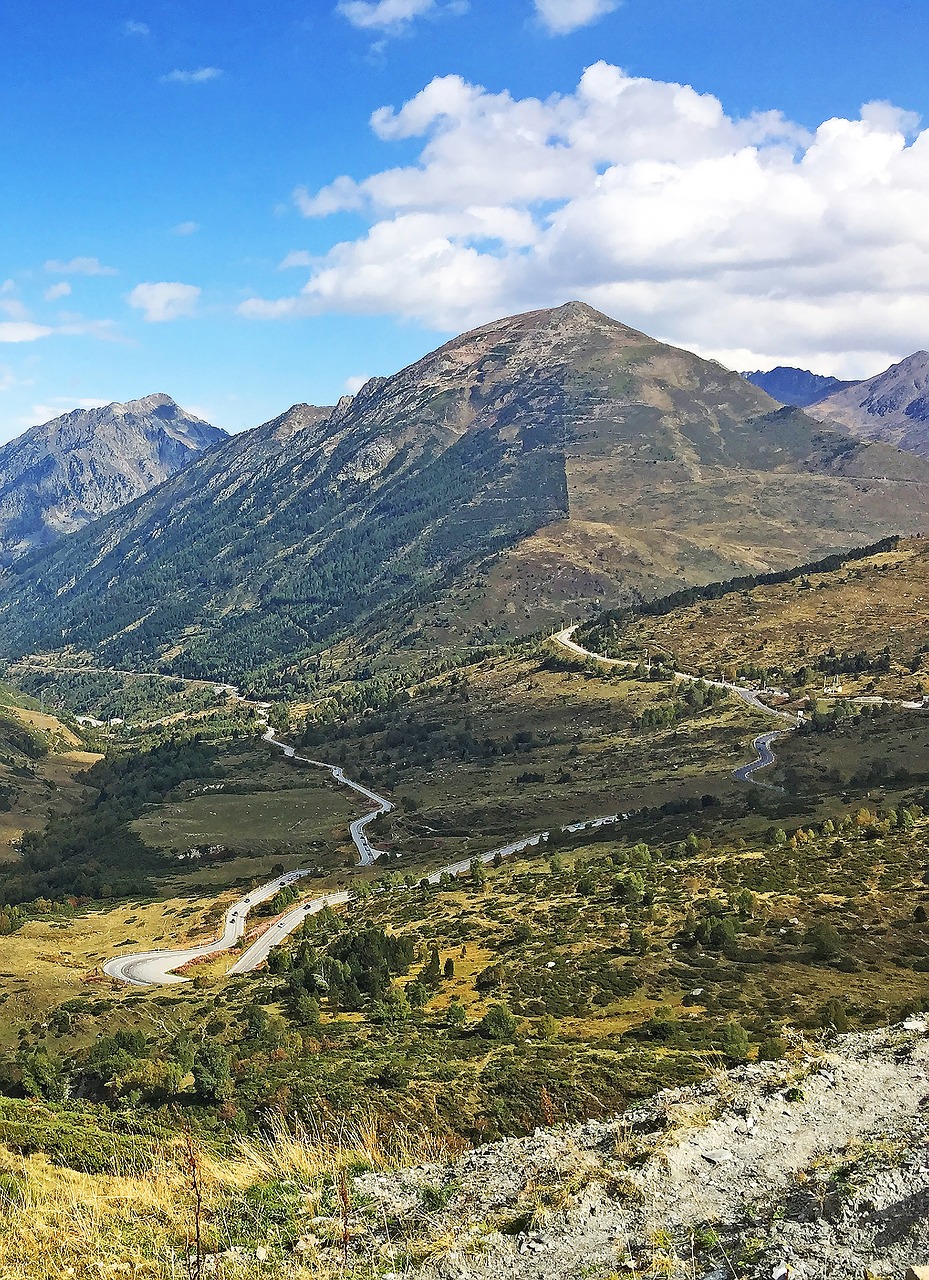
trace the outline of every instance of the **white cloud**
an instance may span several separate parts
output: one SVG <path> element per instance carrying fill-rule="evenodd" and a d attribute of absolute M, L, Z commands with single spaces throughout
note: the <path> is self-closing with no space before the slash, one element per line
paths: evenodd
<path fill-rule="evenodd" d="M 214 80 L 222 76 L 222 69 L 210 66 L 206 66 L 192 70 L 175 69 L 159 78 L 164 83 L 172 83 L 186 85 L 200 84 Z"/>
<path fill-rule="evenodd" d="M 292 251 L 288 253 L 279 265 L 279 269 L 283 270 L 298 267 L 308 267 L 312 265 L 314 260 L 312 256 L 306 251 Z"/>
<path fill-rule="evenodd" d="M 536 13 L 543 25 L 550 33 L 559 35 L 569 33 L 588 25 L 618 8 L 622 0 L 534 0 Z"/>
<path fill-rule="evenodd" d="M 55 301 L 68 296 L 72 293 L 72 286 L 66 281 L 62 281 L 48 287 L 43 294 L 46 301 Z"/>
<path fill-rule="evenodd" d="M 163 322 L 191 316 L 195 313 L 201 293 L 200 287 L 177 282 L 146 282 L 138 285 L 130 292 L 127 299 L 131 307 L 142 311 L 147 322 Z"/>
<path fill-rule="evenodd" d="M 346 379 L 344 384 L 346 392 L 351 395 L 355 395 L 369 380 L 369 375 L 358 375 L 350 376 Z"/>
<path fill-rule="evenodd" d="M 45 262 L 44 267 L 45 271 L 52 274 L 95 276 L 110 276 L 118 274 L 116 269 L 102 264 L 96 257 L 76 257 L 68 261 L 63 261 L 52 259 Z"/>
<path fill-rule="evenodd" d="M 354 26 L 362 30 L 393 35 L 405 32 L 416 19 L 428 16 L 457 16 L 467 11 L 467 0 L 447 0 L 444 4 L 436 0 L 340 0 L 335 9 Z"/>
<path fill-rule="evenodd" d="M 635 78 L 605 62 L 588 68 L 574 92 L 542 100 L 491 93 L 456 76 L 438 77 L 398 109 L 384 106 L 372 115 L 371 128 L 383 142 L 419 140 L 416 161 L 362 178 L 338 177 L 320 191 L 295 191 L 295 203 L 309 217 L 351 210 L 367 220 L 366 230 L 317 256 L 290 254 L 284 263 L 309 270 L 300 293 L 276 299 L 250 298 L 240 310 L 252 317 L 284 317 L 326 311 L 395 314 L 450 331 L 510 312 L 579 297 L 654 335 L 752 368 L 783 356 L 822 363 L 847 352 L 854 372 L 872 372 L 882 357 L 929 346 L 929 134 L 914 116 L 886 103 L 866 105 L 858 119 L 829 119 L 811 134 L 774 111 L 740 119 L 729 116 L 716 98 L 682 85 Z"/>
<path fill-rule="evenodd" d="M 175 225 L 172 229 L 172 234 L 183 237 L 191 235 L 200 230 L 200 224 L 194 221 L 185 221 Z"/>
<path fill-rule="evenodd" d="M 0 296 L 0 314 L 5 315 L 8 319 L 17 321 L 30 319 L 29 310 L 21 300 L 13 295 L 12 291 L 6 290 Z"/>
<path fill-rule="evenodd" d="M 147 37 L 150 33 L 150 28 L 146 23 L 133 20 L 129 20 L 124 23 L 123 29 L 123 33 L 128 36 L 136 36 Z"/>
<path fill-rule="evenodd" d="M 42 403 L 33 405 L 29 416 L 20 420 L 26 425 L 44 424 L 71 411 L 78 409 L 89 409 L 103 407 L 113 402 L 109 400 L 85 397 L 81 398 L 61 397 L 52 397 L 48 403 Z"/>
<path fill-rule="evenodd" d="M 125 341 L 116 321 L 107 318 L 95 319 L 89 319 L 75 313 L 64 313 L 59 316 L 59 322 L 55 327 L 54 332 L 70 336 L 91 336 L 103 341 L 112 341 L 116 342 Z"/>
<path fill-rule="evenodd" d="M 30 322 L 18 321 L 0 322 L 0 343 L 20 343 L 31 342 L 50 335 L 53 331 L 51 328 Z"/>

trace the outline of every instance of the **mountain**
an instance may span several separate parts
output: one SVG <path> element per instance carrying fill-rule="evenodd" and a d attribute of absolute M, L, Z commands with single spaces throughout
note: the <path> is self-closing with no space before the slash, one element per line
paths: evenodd
<path fill-rule="evenodd" d="M 886 443 L 929 458 L 929 351 L 919 351 L 874 377 L 828 396 L 811 408 L 810 413 L 825 424 L 836 424 L 857 438 Z"/>
<path fill-rule="evenodd" d="M 206 450 L 227 437 L 225 432 L 183 411 L 168 395 L 154 394 L 138 400 L 85 410 L 78 409 L 31 429 L 0 448 L 0 563 L 6 564 L 34 548 L 46 545 L 135 499 L 164 481 Z"/>
<path fill-rule="evenodd" d="M 834 377 L 819 375 L 806 370 L 787 366 L 779 366 L 771 370 L 747 372 L 742 375 L 746 380 L 759 387 L 781 404 L 805 408 L 836 392 L 855 386 L 854 382 L 842 381 Z"/>
<path fill-rule="evenodd" d="M 284 682 L 305 689 L 302 661 L 339 638 L 384 625 L 438 649 L 526 633 L 572 613 L 751 571 L 782 567 L 929 523 L 929 463 L 889 448 L 856 442 L 822 428 L 715 363 L 660 343 L 579 303 L 496 321 L 453 340 L 393 377 L 374 379 L 330 410 L 298 406 L 273 422 L 227 441 L 148 494 L 60 544 L 22 560 L 0 577 L 0 642 L 7 653 L 78 650 L 108 665 L 216 676 L 265 685 L 290 662 Z"/>

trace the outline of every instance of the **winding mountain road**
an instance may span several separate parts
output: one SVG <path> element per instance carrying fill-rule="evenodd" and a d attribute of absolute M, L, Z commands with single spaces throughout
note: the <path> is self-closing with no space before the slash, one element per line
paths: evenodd
<path fill-rule="evenodd" d="M 776 756 L 771 748 L 773 742 L 791 729 L 799 726 L 802 720 L 793 714 L 770 707 L 762 701 L 755 690 L 735 683 L 696 677 L 683 672 L 673 671 L 674 678 L 681 680 L 700 680 L 704 684 L 731 692 L 754 709 L 787 722 L 787 727 L 760 735 L 752 742 L 757 755 L 753 760 L 738 767 L 732 773 L 733 778 L 741 782 L 778 790 L 753 776 L 759 771 L 776 763 Z M 579 624 L 574 624 L 553 635 L 552 640 L 575 656 L 580 656 L 607 665 L 629 668 L 638 665 L 634 660 L 610 658 L 585 648 L 573 638 Z"/>
<path fill-rule="evenodd" d="M 384 797 L 348 777 L 340 766 L 297 754 L 295 748 L 275 737 L 273 727 L 269 726 L 262 738 L 267 742 L 279 748 L 286 758 L 321 768 L 329 772 L 337 783 L 348 787 L 363 796 L 374 804 L 375 808 L 368 813 L 354 820 L 349 827 L 350 836 L 359 854 L 359 866 L 370 866 L 385 851 L 374 848 L 366 833 L 366 827 L 377 818 L 393 810 L 395 806 Z"/>
<path fill-rule="evenodd" d="M 103 963 L 103 971 L 109 976 L 134 985 L 142 986 L 178 983 L 186 980 L 175 972 L 190 962 L 233 948 L 245 934 L 250 909 L 274 896 L 280 889 L 309 874 L 309 870 L 298 870 L 286 874 L 253 890 L 226 911 L 222 933 L 211 941 L 192 947 L 173 950 L 156 950 L 116 957 Z M 340 766 L 298 755 L 295 748 L 275 737 L 273 727 L 269 726 L 263 736 L 265 741 L 281 750 L 285 757 L 327 770 L 338 784 L 348 787 L 363 796 L 375 806 L 370 812 L 356 819 L 350 824 L 349 831 L 359 855 L 359 866 L 370 866 L 384 852 L 372 846 L 365 828 L 378 817 L 395 808 L 389 800 L 348 777 Z M 286 936 L 279 922 L 270 927 L 239 961 L 254 952 L 261 955 L 249 968 L 265 959 L 272 946 Z M 326 895 L 316 901 L 315 910 L 321 910 L 324 906 L 347 902 L 350 894 L 343 892 Z M 236 965 L 230 972 L 240 972 Z"/>
<path fill-rule="evenodd" d="M 754 777 L 755 773 L 775 763 L 777 758 L 770 746 L 776 739 L 784 734 L 788 730 L 774 730 L 758 736 L 753 740 L 753 745 L 757 754 L 754 760 L 737 768 L 733 772 L 733 777 L 739 782 L 750 783 L 770 789 L 777 790 L 782 789 L 765 782 L 760 781 Z"/>
<path fill-rule="evenodd" d="M 218 938 L 202 944 L 177 950 L 154 950 L 112 958 L 104 963 L 103 970 L 107 975 L 132 985 L 143 986 L 179 983 L 186 980 L 174 971 L 193 961 L 233 947 L 245 933 L 247 917 L 250 909 L 272 897 L 282 888 L 309 874 L 305 869 L 285 874 L 251 891 L 243 898 L 227 909 L 224 918 L 222 932 Z"/>
<path fill-rule="evenodd" d="M 130 984 L 143 986 L 176 983 L 186 980 L 175 971 L 191 961 L 233 948 L 245 934 L 249 909 L 275 895 L 279 889 L 310 873 L 296 870 L 257 888 L 227 910 L 222 935 L 212 941 L 187 949 L 152 951 L 114 958 L 103 965 L 106 974 Z M 276 737 L 272 726 L 268 726 L 263 740 L 280 749 L 286 758 L 327 770 L 338 784 L 351 788 L 375 807 L 350 823 L 349 832 L 358 851 L 358 867 L 369 867 L 383 852 L 372 845 L 365 828 L 377 818 L 395 809 L 391 801 L 348 777 L 340 766 L 299 755 L 294 747 Z M 301 926 L 308 917 L 326 908 L 349 904 L 354 895 L 348 889 L 326 893 L 297 906 L 275 921 L 239 956 L 227 971 L 231 976 L 251 972 L 267 960 L 271 950 Z M 756 710 L 787 722 L 787 727 L 762 734 L 754 739 L 756 758 L 733 771 L 733 778 L 748 784 L 768 786 L 753 775 L 774 763 L 773 741 L 801 723 L 797 716 L 766 706 L 754 690 L 729 682 L 708 680 L 704 683 L 730 691 Z M 574 639 L 575 625 L 558 632 L 551 639 L 571 654 L 612 666 L 633 667 L 634 661 L 606 657 L 585 648 Z M 476 860 L 486 864 L 548 841 L 550 833 L 544 830 L 478 855 Z M 627 815 L 615 814 L 562 826 L 561 832 L 576 832 L 621 822 Z M 470 857 L 436 869 L 423 877 L 435 885 L 445 875 L 455 876 L 466 872 L 472 864 Z M 675 678 L 686 680 L 696 679 L 686 673 L 674 672 Z"/>

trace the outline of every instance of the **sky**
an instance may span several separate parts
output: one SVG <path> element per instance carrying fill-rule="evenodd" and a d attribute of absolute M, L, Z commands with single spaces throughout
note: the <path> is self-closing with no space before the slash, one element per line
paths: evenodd
<path fill-rule="evenodd" d="M 456 333 L 500 316 L 581 298 L 625 323 L 741 370 L 795 364 L 844 377 L 864 377 L 929 344 L 929 123 L 927 0 L 533 0 L 0 0 L 0 440 L 76 407 L 164 392 L 227 431 L 253 426 L 298 402 L 329 404 L 373 375 L 391 374 Z"/>

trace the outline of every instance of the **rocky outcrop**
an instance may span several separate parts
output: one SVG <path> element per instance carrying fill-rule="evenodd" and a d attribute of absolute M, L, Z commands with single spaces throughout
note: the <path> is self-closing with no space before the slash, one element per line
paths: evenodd
<path fill-rule="evenodd" d="M 789 1047 L 786 1059 L 716 1072 L 703 1084 L 661 1093 L 651 1103 L 611 1120 L 538 1130 L 530 1137 L 480 1147 L 451 1162 L 355 1178 L 352 1203 L 361 1206 L 345 1224 L 317 1218 L 298 1248 L 324 1256 L 342 1246 L 329 1240 L 344 1229 L 358 1255 L 422 1260 L 412 1273 L 431 1280 L 576 1280 L 583 1276 L 662 1276 L 690 1280 L 857 1280 L 864 1276 L 903 1277 L 908 1266 L 929 1263 L 929 1127 L 926 1113 L 929 1046 L 926 1021 L 916 1017 L 898 1027 Z"/>
<path fill-rule="evenodd" d="M 35 548 L 45 546 L 148 492 L 227 436 L 225 432 L 182 410 L 168 395 L 154 394 L 138 400 L 90 409 L 78 409 L 35 427 L 0 448 L 0 563 L 7 564 Z"/>

